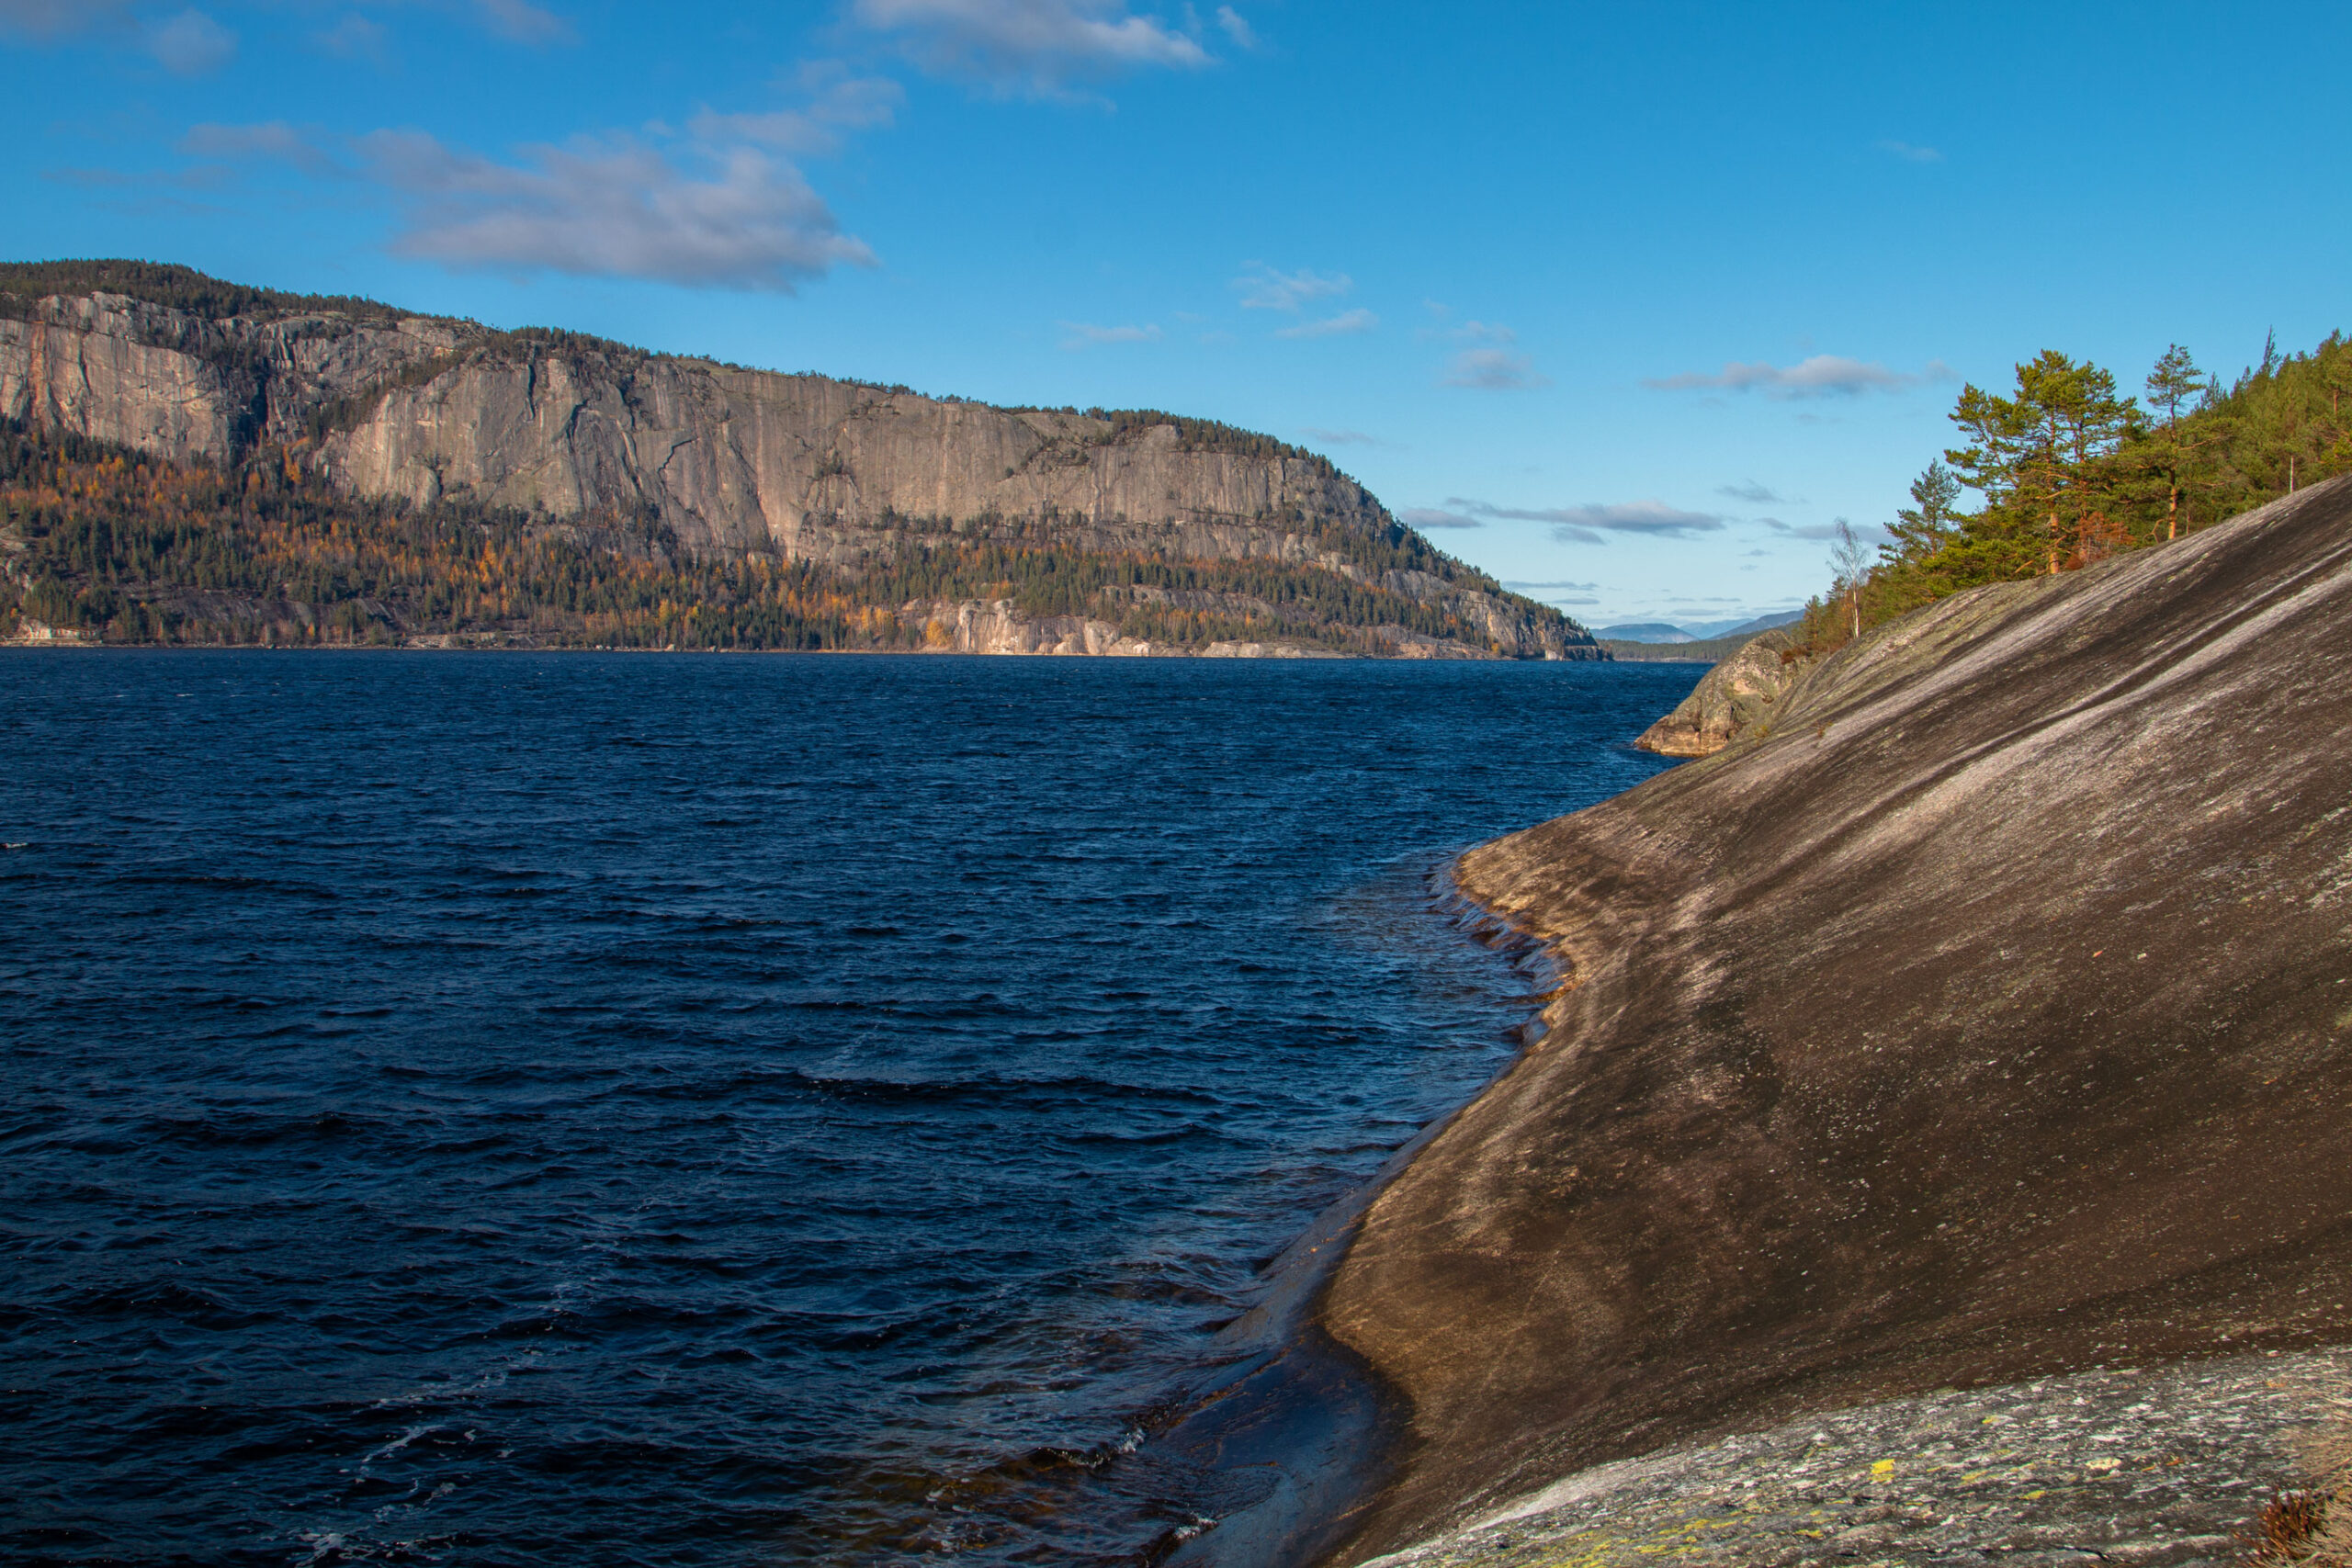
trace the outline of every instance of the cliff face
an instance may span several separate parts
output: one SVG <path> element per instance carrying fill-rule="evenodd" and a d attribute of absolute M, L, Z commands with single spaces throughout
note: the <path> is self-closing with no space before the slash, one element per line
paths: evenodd
<path fill-rule="evenodd" d="M 565 333 L 498 333 L 468 322 L 374 312 L 277 311 L 218 317 L 101 292 L 24 301 L 21 319 L 0 319 L 0 414 L 185 460 L 227 463 L 258 442 L 284 444 L 341 489 L 426 504 L 453 497 L 568 518 L 593 513 L 657 516 L 687 552 L 700 556 L 778 555 L 854 573 L 944 530 L 968 538 L 1009 522 L 1046 523 L 1057 546 L 1085 552 L 1312 567 L 1457 616 L 1484 638 L 1476 653 L 1527 658 L 1601 656 L 1578 627 L 1474 574 L 1387 560 L 1410 536 L 1367 491 L 1320 458 L 1234 432 L 942 400 L 815 376 L 774 374 L 637 351 Z"/>
<path fill-rule="evenodd" d="M 2066 576 L 1964 593 L 1870 633 L 1810 674 L 1770 728 L 1594 808 L 1473 850 L 1458 866 L 1464 889 L 1551 944 L 1571 969 L 1541 1043 L 1450 1124 L 1374 1204 L 1323 1304 L 1327 1325 L 1411 1402 L 1413 1438 L 1399 1480 L 1363 1512 L 1349 1562 L 1399 1545 L 1582 1466 L 1822 1409 L 2044 1374 L 2352 1338 L 2352 480 L 2335 480 L 2187 540 Z"/>

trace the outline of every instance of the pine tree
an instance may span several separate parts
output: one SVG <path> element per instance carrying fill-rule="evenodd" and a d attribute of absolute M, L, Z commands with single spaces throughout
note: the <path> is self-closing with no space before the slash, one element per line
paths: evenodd
<path fill-rule="evenodd" d="M 2162 419 L 2148 434 L 2146 464 L 2163 481 L 2165 495 L 2165 538 L 2177 538 L 2188 468 L 2196 453 L 2218 437 L 2209 423 L 2201 436 L 2183 431 L 2184 415 L 2211 403 L 2211 386 L 2187 349 L 2176 343 L 2160 357 L 2144 383 L 2151 406 L 2161 412 Z"/>
<path fill-rule="evenodd" d="M 2110 527 L 2100 502 L 2110 479 L 2104 465 L 2140 422 L 2136 402 L 2117 397 L 2112 373 L 2050 349 L 2033 360 L 2016 366 L 2017 396 L 2004 399 L 1970 384 L 1964 388 L 1951 418 L 1973 442 L 1945 453 L 1964 483 L 1987 496 L 1980 543 L 2007 558 L 2000 576 L 2022 576 L 2041 564 L 2053 576 L 2066 560 L 2083 553 Z"/>

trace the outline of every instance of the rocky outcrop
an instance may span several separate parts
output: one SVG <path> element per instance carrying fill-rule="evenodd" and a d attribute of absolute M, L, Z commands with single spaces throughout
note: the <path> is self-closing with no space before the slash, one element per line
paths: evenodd
<path fill-rule="evenodd" d="M 1855 1562 L 1883 1568 L 2054 1568 L 2081 1563 L 2130 1563 L 2135 1568 L 2205 1568 L 2245 1562 L 2263 1506 L 2280 1493 L 2327 1496 L 2345 1478 L 2336 1451 L 2352 1434 L 2352 1355 L 2340 1349 L 2237 1357 L 2168 1370 L 2099 1370 L 2025 1383 L 1891 1401 L 1589 1470 L 1512 1503 L 1448 1537 L 1380 1560 L 1381 1568 L 1790 1568 Z"/>
<path fill-rule="evenodd" d="M 1348 1562 L 1404 1547 L 1588 1467 L 1831 1410 L 2049 1375 L 2352 1340 L 2352 479 L 2334 480 L 2185 540 L 2064 576 L 1963 593 L 1873 631 L 1822 662 L 1770 728 L 1595 807 L 1473 850 L 1457 866 L 1463 889 L 1550 946 L 1567 972 L 1539 1043 L 1442 1131 L 1372 1205 L 1322 1303 L 1322 1322 L 1411 1406 L 1396 1478 L 1355 1514 Z"/>
<path fill-rule="evenodd" d="M 1315 455 L 1197 422 L 1001 408 L 811 375 L 771 374 L 549 332 L 496 333 L 471 322 L 368 311 L 285 310 L 215 318 L 105 292 L 13 301 L 21 316 L 0 320 L 0 413 L 183 460 L 227 464 L 261 441 L 283 444 L 345 491 L 426 504 L 455 498 L 571 518 L 591 513 L 654 517 L 694 555 L 773 554 L 851 573 L 938 541 L 1009 533 L 1078 552 L 1309 567 L 1400 595 L 1474 627 L 1476 652 L 1507 658 L 1602 658 L 1580 627 L 1432 552 L 1357 483 Z"/>
<path fill-rule="evenodd" d="M 1635 739 L 1639 749 L 1671 757 L 1696 758 L 1713 755 L 1741 735 L 1764 733 L 1776 711 L 1808 667 L 1788 632 L 1775 629 L 1760 634 L 1711 669 L 1690 696 Z"/>

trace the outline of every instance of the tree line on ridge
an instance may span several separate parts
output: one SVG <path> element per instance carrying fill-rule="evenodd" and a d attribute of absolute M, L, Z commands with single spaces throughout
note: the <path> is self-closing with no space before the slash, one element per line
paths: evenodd
<path fill-rule="evenodd" d="M 1871 626 L 1971 587 L 2075 570 L 2120 553 L 2167 542 L 2352 468 L 2352 427 L 2345 406 L 2352 390 L 2352 342 L 2337 332 L 2310 353 L 2281 356 L 2269 343 L 2261 362 L 2225 389 L 2177 344 L 2166 349 L 2143 381 L 2141 395 L 2123 395 L 2113 372 L 2052 349 L 2015 367 L 2015 389 L 2005 394 L 1966 384 L 1950 417 L 1962 438 L 1910 484 L 1911 503 L 1885 525 L 1890 538 L 1873 553 L 1845 528 L 1831 560 L 1837 578 L 1829 592 L 1810 602 L 1796 638 L 1807 652 L 1829 651 Z M 1972 491 L 1981 502 L 1973 512 L 1961 504 Z"/>

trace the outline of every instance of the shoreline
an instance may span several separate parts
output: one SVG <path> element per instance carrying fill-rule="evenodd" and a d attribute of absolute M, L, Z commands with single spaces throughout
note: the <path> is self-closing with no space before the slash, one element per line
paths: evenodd
<path fill-rule="evenodd" d="M 159 651 L 197 654 L 244 652 L 380 655 L 407 653 L 465 654 L 738 655 L 747 656 L 1034 659 L 1088 661 L 1170 660 L 1356 662 L 1417 664 L 1583 665 L 1647 662 L 1615 660 L 1604 651 L 1589 658 L 1523 659 L 1482 652 L 1374 655 L 1324 649 L 1283 652 L 1277 645 L 1243 644 L 1255 652 L 1204 650 L 1086 653 L 1049 649 L 993 652 L 951 649 L 804 649 L 587 646 L 501 642 L 407 642 L 397 644 L 168 643 L 12 637 L 0 639 L 0 651 Z"/>
<path fill-rule="evenodd" d="M 1484 1083 L 1390 1154 L 1375 1171 L 1331 1202 L 1265 1267 L 1266 1294 L 1210 1341 L 1216 1366 L 1175 1396 L 1186 1413 L 1146 1441 L 1154 1457 L 1216 1472 L 1253 1472 L 1272 1483 L 1257 1496 L 1145 1561 L 1172 1568 L 1279 1568 L 1322 1560 L 1343 1544 L 1363 1506 L 1391 1479 L 1408 1432 L 1409 1411 L 1371 1363 L 1330 1335 L 1321 1317 L 1321 1300 L 1364 1214 L 1384 1190 L 1466 1108 L 1512 1067 L 1540 1033 L 1541 1009 L 1520 1024 L 1521 1048 Z M 1429 911 L 1468 939 L 1499 954 L 1548 1003 L 1563 981 L 1549 948 L 1468 897 L 1454 879 L 1455 854 L 1426 874 L 1433 887 Z"/>

